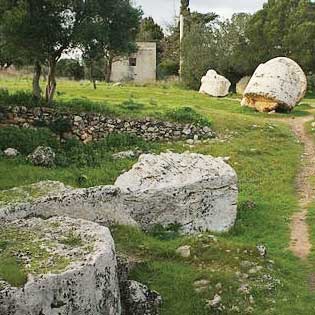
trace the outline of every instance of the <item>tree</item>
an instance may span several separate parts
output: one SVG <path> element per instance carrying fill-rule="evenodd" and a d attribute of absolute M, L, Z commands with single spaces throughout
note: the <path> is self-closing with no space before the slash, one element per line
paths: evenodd
<path fill-rule="evenodd" d="M 160 42 L 164 37 L 163 28 L 162 30 L 161 26 L 156 23 L 152 17 L 147 17 L 143 19 L 142 20 L 140 24 L 139 31 L 137 35 L 137 41 L 153 41 Z"/>
<path fill-rule="evenodd" d="M 200 85 L 200 79 L 213 63 L 216 58 L 217 50 L 214 24 L 217 18 L 217 14 L 211 13 L 203 14 L 192 12 L 188 20 L 189 26 L 189 30 L 184 37 L 182 46 L 183 60 L 182 71 L 181 75 L 183 83 L 188 87 L 195 89 L 198 89 Z"/>
<path fill-rule="evenodd" d="M 77 60 L 73 59 L 62 59 L 58 61 L 56 69 L 56 75 L 60 77 L 65 77 L 70 79 L 79 80 L 84 79 L 84 66 L 80 64 L 81 63 Z"/>
<path fill-rule="evenodd" d="M 269 0 L 260 11 L 253 15 L 248 24 L 247 32 L 247 36 L 249 40 L 247 52 L 249 60 L 256 65 L 278 56 L 286 56 L 294 59 L 301 64 L 304 69 L 308 71 L 314 71 L 315 67 L 314 43 L 315 35 L 315 5 L 308 0 Z"/>
<path fill-rule="evenodd" d="M 105 75 L 106 82 L 110 80 L 112 64 L 115 57 L 127 55 L 132 52 L 136 51 L 135 39 L 138 32 L 139 25 L 142 14 L 142 11 L 131 6 L 129 0 L 108 0 L 105 7 L 101 0 L 99 4 L 100 5 L 93 8 L 94 12 L 92 15 L 97 15 L 97 19 L 93 19 L 92 22 L 88 21 L 83 26 L 81 32 L 81 46 L 86 63 L 90 69 L 90 75 L 95 86 L 95 80 L 93 80 L 94 66 L 100 59 L 105 57 L 106 64 Z"/>

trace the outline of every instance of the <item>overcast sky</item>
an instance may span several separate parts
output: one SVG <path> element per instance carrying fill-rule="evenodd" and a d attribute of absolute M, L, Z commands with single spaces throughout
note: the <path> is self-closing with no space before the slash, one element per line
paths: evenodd
<path fill-rule="evenodd" d="M 267 0 L 190 0 L 190 5 L 191 9 L 201 12 L 214 12 L 218 14 L 223 17 L 230 17 L 233 13 L 240 12 L 254 12 L 261 8 L 263 4 Z M 152 16 L 157 22 L 163 26 L 166 26 L 168 22 L 172 21 L 172 19 L 179 10 L 180 0 L 133 0 L 137 5 L 141 6 L 144 12 L 145 16 Z"/>

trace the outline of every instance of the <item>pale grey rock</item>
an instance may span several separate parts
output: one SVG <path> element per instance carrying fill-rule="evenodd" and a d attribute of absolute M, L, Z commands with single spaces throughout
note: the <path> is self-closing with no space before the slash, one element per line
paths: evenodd
<path fill-rule="evenodd" d="M 33 153 L 28 156 L 28 158 L 31 162 L 33 165 L 38 166 L 47 167 L 51 167 L 54 165 L 55 159 L 55 153 L 52 148 L 48 147 L 38 146 L 34 151 Z"/>
<path fill-rule="evenodd" d="M 201 86 L 199 92 L 203 94 L 205 94 L 216 97 L 223 97 L 228 95 L 230 86 L 231 86 L 231 82 L 223 76 L 219 75 L 215 70 L 209 70 L 206 75 L 202 77 L 201 82 Z"/>
<path fill-rule="evenodd" d="M 120 298 L 114 242 L 108 229 L 104 227 L 91 222 L 61 217 L 45 221 L 38 218 L 11 222 L 10 227 L 35 231 L 45 245 L 50 254 L 47 259 L 57 254 L 70 262 L 67 266 L 57 272 L 49 272 L 42 274 L 38 274 L 33 271 L 29 274 L 27 283 L 22 287 L 15 287 L 3 282 L 0 291 L 0 314 L 11 315 L 33 315 L 37 314 L 54 315 L 117 315 L 121 314 Z M 83 242 L 73 248 L 64 245 L 63 238 L 69 233 L 75 233 Z"/>
<path fill-rule="evenodd" d="M 48 218 L 54 216 L 59 216 L 64 215 L 75 218 L 79 218 L 103 224 L 108 226 L 114 224 L 137 225 L 125 209 L 121 200 L 121 193 L 119 188 L 114 186 L 100 186 L 98 187 L 79 189 L 68 189 L 59 193 L 48 195 L 29 202 L 20 202 L 6 205 L 0 208 L 0 220 L 11 221 L 17 219 L 28 217 L 39 217 Z"/>
<path fill-rule="evenodd" d="M 146 286 L 136 281 L 127 281 L 125 286 L 122 291 L 123 315 L 159 315 L 162 302 L 162 299 L 158 292 L 152 291 Z"/>
<path fill-rule="evenodd" d="M 244 95 L 243 94 L 251 78 L 250 76 L 246 76 L 242 78 L 241 78 L 236 85 L 236 93 L 240 95 Z"/>
<path fill-rule="evenodd" d="M 177 249 L 176 252 L 179 255 L 184 258 L 189 258 L 191 255 L 191 246 L 185 245 L 187 246 L 182 246 Z"/>
<path fill-rule="evenodd" d="M 4 155 L 9 158 L 13 158 L 18 156 L 19 155 L 19 151 L 13 148 L 8 148 L 4 151 Z"/>
<path fill-rule="evenodd" d="M 234 170 L 221 159 L 198 154 L 188 154 L 163 153 L 159 155 L 145 154 L 140 156 L 139 160 L 131 170 L 118 177 L 115 186 L 120 188 L 123 194 L 123 201 L 126 209 L 129 209 L 131 217 L 146 230 L 157 224 L 165 226 L 176 223 L 181 225 L 183 233 L 196 233 L 209 230 L 222 232 L 230 229 L 236 220 L 238 191 L 237 186 L 237 176 Z"/>
<path fill-rule="evenodd" d="M 122 151 L 122 152 L 115 153 L 112 155 L 113 159 L 116 159 L 135 158 L 137 155 L 134 151 L 130 150 L 126 151 Z"/>
<path fill-rule="evenodd" d="M 307 79 L 301 67 L 294 61 L 288 58 L 283 57 L 279 57 L 268 61 L 264 64 L 259 65 L 244 91 L 243 99 L 241 103 L 244 106 L 252 107 L 261 112 L 270 112 L 276 110 L 283 110 L 290 111 L 302 100 L 305 95 L 307 88 Z"/>

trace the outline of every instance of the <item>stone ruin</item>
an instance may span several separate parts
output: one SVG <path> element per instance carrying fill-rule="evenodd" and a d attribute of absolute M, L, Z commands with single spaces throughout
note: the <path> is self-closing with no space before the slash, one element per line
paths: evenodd
<path fill-rule="evenodd" d="M 72 189 L 56 182 L 57 191 L 33 200 L 25 197 L 17 202 L 0 205 L 0 220 L 11 221 L 28 217 L 35 217 L 48 218 L 52 216 L 66 216 L 88 220 L 108 226 L 118 224 L 139 226 L 146 230 L 157 224 L 166 225 L 179 223 L 182 228 L 182 232 L 192 234 L 208 230 L 220 232 L 226 231 L 233 226 L 236 218 L 238 193 L 237 184 L 237 175 L 231 166 L 224 162 L 222 158 L 216 158 L 199 154 L 190 154 L 162 153 L 161 155 L 143 154 L 131 170 L 119 176 L 113 186 L 103 186 L 79 189 Z"/>
<path fill-rule="evenodd" d="M 248 84 L 244 92 L 242 102 L 241 101 L 242 106 L 246 106 L 254 108 L 260 112 L 283 111 L 291 111 L 303 98 L 307 90 L 307 79 L 301 67 L 294 61 L 288 58 L 282 57 L 278 57 L 258 66 L 254 74 Z"/>
<path fill-rule="evenodd" d="M 201 86 L 199 92 L 203 94 L 205 94 L 216 97 L 223 97 L 228 95 L 230 86 L 231 86 L 231 82 L 223 76 L 219 75 L 215 70 L 209 70 L 206 75 L 202 77 L 201 82 Z"/>
<path fill-rule="evenodd" d="M 230 229 L 236 220 L 238 191 L 236 172 L 223 159 L 197 154 L 188 154 L 163 153 L 159 155 L 142 155 L 132 169 L 117 178 L 115 185 L 95 187 L 84 189 L 74 189 L 57 182 L 42 182 L 26 187 L 14 188 L 7 191 L 1 191 L 0 206 L 0 219 L 4 228 L 28 229 L 33 232 L 38 231 L 36 238 L 48 243 L 39 245 L 49 253 L 48 266 L 45 270 L 51 268 L 51 257 L 58 255 L 67 258 L 68 264 L 58 272 L 50 272 L 42 274 L 30 273 L 26 284 L 21 288 L 16 288 L 0 280 L 0 314 L 13 315 L 55 314 L 66 315 L 121 315 L 158 315 L 161 302 L 159 294 L 136 282 L 128 280 L 128 262 L 124 262 L 116 255 L 113 241 L 107 227 L 117 223 L 138 226 L 147 230 L 157 224 L 166 226 L 173 223 L 181 226 L 182 232 L 191 234 L 209 230 L 222 232 Z M 80 236 L 82 242 L 73 248 L 65 248 L 63 240 L 67 231 Z M 6 195 L 15 197 L 10 201 L 6 200 Z"/>

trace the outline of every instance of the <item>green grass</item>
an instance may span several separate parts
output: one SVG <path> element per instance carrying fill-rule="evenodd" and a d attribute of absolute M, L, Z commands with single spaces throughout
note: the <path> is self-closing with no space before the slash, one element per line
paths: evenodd
<path fill-rule="evenodd" d="M 165 232 L 159 228 L 150 235 L 131 228 L 117 227 L 112 230 L 118 250 L 134 257 L 141 262 L 132 273 L 132 278 L 144 282 L 161 293 L 164 301 L 162 315 L 237 314 L 314 315 L 315 298 L 308 290 L 307 279 L 312 266 L 295 258 L 288 249 L 290 216 L 298 209 L 297 198 L 294 183 L 302 147 L 296 140 L 288 126 L 280 122 L 270 122 L 269 118 L 306 115 L 315 99 L 308 99 L 290 115 L 281 114 L 271 115 L 256 113 L 249 109 L 241 108 L 238 99 L 232 98 L 219 99 L 206 96 L 174 86 L 138 86 L 129 85 L 118 87 L 101 83 L 95 92 L 88 82 L 59 81 L 57 100 L 69 102 L 74 99 L 81 98 L 97 102 L 122 115 L 142 117 L 149 115 L 162 117 L 180 107 L 191 107 L 197 114 L 210 121 L 219 138 L 208 143 L 202 143 L 191 148 L 182 142 L 158 145 L 156 152 L 171 149 L 178 152 L 190 151 L 217 156 L 230 156 L 229 163 L 236 169 L 239 179 L 239 194 L 238 217 L 235 227 L 228 233 L 215 236 L 219 240 L 215 243 L 206 233 L 201 237 L 181 237 L 174 231 Z M 61 180 L 67 184 L 77 185 L 77 178 L 85 174 L 87 178 L 86 186 L 90 186 L 113 183 L 116 177 L 131 166 L 136 160 L 113 161 L 104 155 L 102 165 L 94 166 L 74 167 L 68 166 L 45 169 L 33 167 L 19 159 L 15 160 L 0 159 L 0 190 L 45 179 Z M 262 266 L 262 270 L 243 281 L 250 285 L 255 304 L 250 304 L 249 297 L 237 291 L 241 283 L 237 273 L 248 274 L 249 270 L 244 270 L 241 266 L 241 260 Z M 1 85 L 12 91 L 29 89 L 30 80 L 1 79 Z M 220 293 L 225 308 L 221 311 L 206 307 L 207 300 L 211 300 L 216 293 Z M 188 259 L 184 259 L 176 255 L 175 250 L 182 245 L 192 245 L 192 256 Z M 196 293 L 193 285 L 195 280 L 207 279 L 211 285 L 202 293 Z M 255 248 L 256 244 L 265 244 L 268 249 L 267 259 L 258 258 Z M 217 283 L 222 283 L 222 289 L 218 288 Z M 263 275 L 269 275 L 266 280 Z M 116 150 L 106 149 L 111 152 Z"/>

